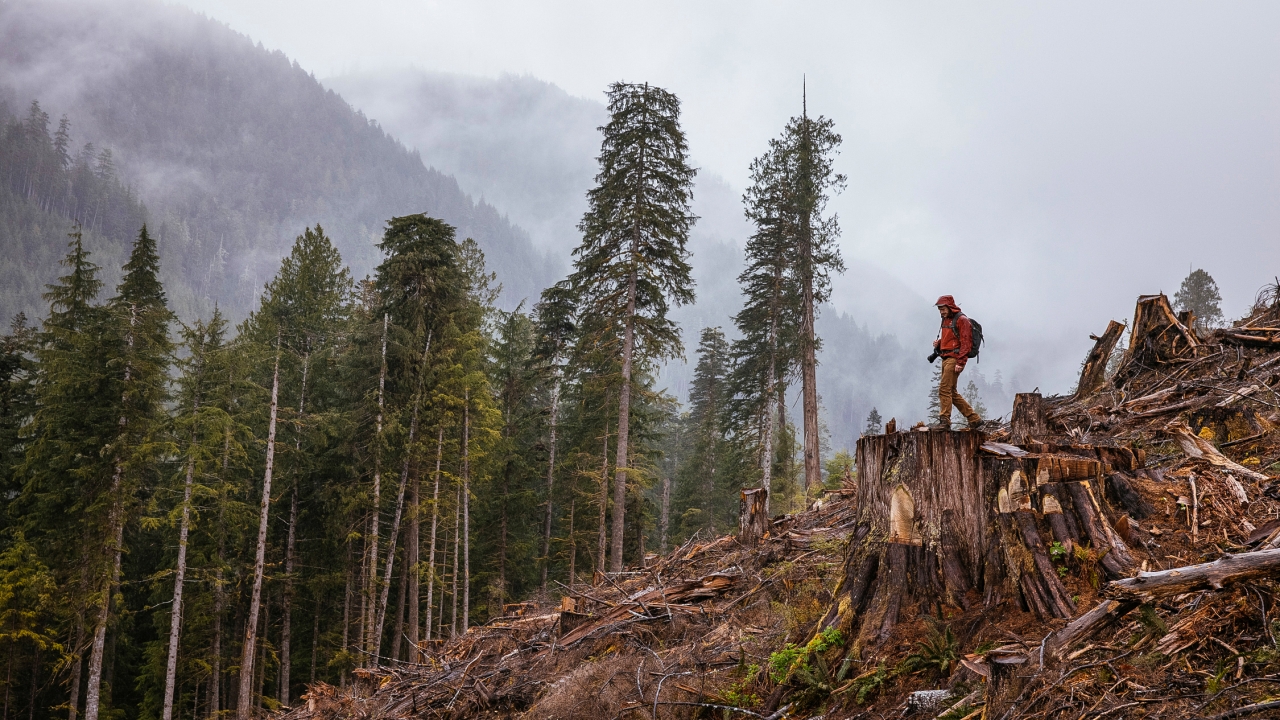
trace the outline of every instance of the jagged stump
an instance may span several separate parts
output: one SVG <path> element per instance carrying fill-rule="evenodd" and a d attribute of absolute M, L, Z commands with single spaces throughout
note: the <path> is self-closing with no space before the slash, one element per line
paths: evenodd
<path fill-rule="evenodd" d="M 1045 445 L 1040 453 L 1007 446 L 985 451 L 981 432 L 929 430 L 862 437 L 857 446 L 859 516 L 851 540 L 836 601 L 824 624 L 838 625 L 852 634 L 858 651 L 883 643 L 899 619 L 925 613 L 941 616 L 944 607 L 967 609 L 977 604 L 996 605 L 1004 599 L 1015 599 L 1026 609 L 1044 618 L 1067 618 L 1075 614 L 1075 607 L 1049 555 L 1049 543 L 1056 541 L 1068 548 L 1083 544 L 1091 549 L 1107 577 L 1125 577 L 1132 571 L 1134 561 L 1102 509 L 1099 489 L 1105 466 L 1094 448 L 1067 455 Z"/>

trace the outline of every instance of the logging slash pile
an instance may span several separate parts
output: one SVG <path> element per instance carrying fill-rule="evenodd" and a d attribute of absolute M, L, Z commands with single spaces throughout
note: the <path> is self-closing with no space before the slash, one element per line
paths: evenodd
<path fill-rule="evenodd" d="M 1127 346 L 1117 348 L 1125 327 L 1112 322 L 1085 359 L 1076 393 L 1062 397 L 1018 396 L 1008 422 L 985 433 L 910 429 L 859 439 L 856 483 L 824 494 L 806 513 L 763 519 L 760 492 L 744 492 L 740 535 L 695 539 L 644 567 L 600 577 L 509 608 L 507 615 L 425 651 L 425 662 L 360 671 L 348 687 L 314 686 L 298 706 L 281 712 L 289 720 L 359 717 L 707 718 L 1095 718 L 1280 717 L 1280 358 L 1280 293 L 1272 287 L 1248 318 L 1229 328 L 1197 333 L 1193 316 L 1175 314 L 1164 295 L 1139 297 Z"/>

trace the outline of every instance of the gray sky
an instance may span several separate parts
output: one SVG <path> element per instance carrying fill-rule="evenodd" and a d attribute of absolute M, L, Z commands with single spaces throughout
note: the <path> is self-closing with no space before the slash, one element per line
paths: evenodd
<path fill-rule="evenodd" d="M 849 276 L 836 285 L 835 306 L 888 327 L 905 316 L 899 306 L 950 292 L 987 327 L 997 364 L 1053 390 L 1065 390 L 1090 341 L 1110 317 L 1128 318 L 1137 293 L 1174 290 L 1191 266 L 1204 267 L 1220 282 L 1228 316 L 1242 314 L 1258 287 L 1280 272 L 1280 3 L 1013 3 L 591 2 L 458 2 L 271 0 L 184 0 L 187 4 L 292 57 L 318 76 L 404 66 L 485 76 L 525 72 L 592 99 L 612 80 L 651 81 L 681 96 L 692 155 L 699 165 L 742 188 L 749 162 L 800 108 L 800 77 L 808 78 L 810 112 L 832 116 L 845 141 L 838 168 L 849 177 L 848 190 L 831 205 L 841 216 Z"/>

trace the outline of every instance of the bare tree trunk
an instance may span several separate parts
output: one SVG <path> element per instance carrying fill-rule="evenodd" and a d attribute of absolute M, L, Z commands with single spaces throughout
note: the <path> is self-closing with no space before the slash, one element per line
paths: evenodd
<path fill-rule="evenodd" d="M 270 620 L 270 603 L 269 598 L 263 603 L 262 612 L 263 616 L 262 625 L 263 631 L 257 642 L 258 659 L 255 671 L 256 677 L 256 687 L 253 697 L 257 699 L 254 704 L 255 709 L 261 709 L 265 700 L 266 662 L 266 657 Z"/>
<path fill-rule="evenodd" d="M 284 571 L 284 586 L 282 596 L 282 623 L 280 657 L 279 698 L 282 706 L 288 707 L 290 700 L 291 650 L 291 616 L 293 593 L 293 580 L 297 521 L 298 517 L 298 489 L 299 477 L 295 467 L 294 480 L 291 496 L 289 526 L 287 534 Z M 295 458 L 301 458 L 302 421 L 305 411 L 306 390 L 309 366 L 309 351 L 304 358 L 299 405 L 298 422 L 295 427 Z"/>
<path fill-rule="evenodd" d="M 800 210 L 799 247 L 802 288 L 801 352 L 805 485 L 806 494 L 821 483 L 820 455 L 816 379 L 815 301 L 813 288 L 814 262 L 813 234 L 811 208 L 805 201 Z M 805 186 L 803 191 L 811 191 L 811 140 L 806 108 L 803 119 L 804 123 L 800 164 L 801 183 Z"/>
<path fill-rule="evenodd" d="M 375 665 L 380 654 L 382 638 L 394 565 L 396 547 L 403 515 L 405 495 L 418 423 L 425 368 L 431 344 L 431 334 L 429 331 L 427 338 L 420 368 L 403 464 L 398 486 L 396 506 L 389 541 L 381 590 L 376 610 L 376 620 L 373 643 L 373 661 Z"/>
<path fill-rule="evenodd" d="M 460 527 L 461 511 L 461 485 L 455 488 L 455 504 L 454 541 L 451 578 L 451 637 L 457 637 L 458 584 L 459 557 L 461 537 Z"/>
<path fill-rule="evenodd" d="M 298 490 L 295 483 L 291 495 L 289 525 L 287 533 L 284 569 L 284 584 L 281 600 L 282 625 L 281 632 L 279 690 L 279 698 L 282 706 L 288 707 L 290 698 L 291 642 L 291 619 L 293 580 L 296 539 L 296 528 L 298 517 Z"/>
<path fill-rule="evenodd" d="M 421 583 L 420 530 L 421 501 L 420 494 L 420 465 L 415 463 L 412 477 L 410 502 L 410 522 L 407 534 L 405 551 L 406 587 L 407 635 L 410 645 L 407 659 L 411 663 L 417 663 L 417 646 L 420 639 L 420 587 Z"/>
<path fill-rule="evenodd" d="M 660 538 L 659 553 L 665 555 L 667 551 L 668 539 L 671 480 L 668 473 L 664 473 L 662 480 L 661 513 L 660 518 Z"/>
<path fill-rule="evenodd" d="M 179 540 L 171 615 L 170 633 L 162 710 L 162 720 L 172 720 L 182 613 L 183 585 L 186 572 L 186 555 L 188 540 L 195 459 L 195 432 L 193 428 L 191 448 L 186 471 L 179 536 Z M 193 405 L 193 418 L 198 411 L 199 402 L 197 397 Z"/>
<path fill-rule="evenodd" d="M 553 386 L 549 421 L 550 425 L 549 450 L 547 481 L 547 498 L 544 519 L 543 538 L 541 556 L 541 572 L 540 589 L 544 594 L 546 590 L 550 558 L 550 544 L 552 532 L 554 478 L 556 457 L 558 409 L 560 386 L 558 378 Z"/>
<path fill-rule="evenodd" d="M 109 621 L 111 600 L 119 580 L 123 537 L 123 501 L 118 496 L 121 491 L 123 467 L 118 461 L 112 484 L 112 494 L 116 496 L 111 513 L 111 520 L 113 546 L 112 551 L 113 559 L 110 573 L 103 589 L 103 599 L 95 629 L 90 659 L 86 699 L 85 720 L 97 720 L 99 714 L 101 698 L 101 684 L 107 625 Z"/>
<path fill-rule="evenodd" d="M 400 650 L 404 633 L 405 616 L 407 599 L 407 586 L 409 582 L 409 565 L 407 561 L 402 565 L 401 574 L 401 581 L 398 592 L 396 621 L 393 632 L 393 638 L 390 656 L 393 665 L 399 664 L 401 657 Z"/>
<path fill-rule="evenodd" d="M 438 506 L 441 472 L 443 437 L 443 426 L 438 431 L 437 453 L 432 500 L 432 515 L 430 541 L 427 568 L 428 576 L 427 613 L 425 627 L 425 639 L 429 641 L 432 635 L 433 604 L 436 573 L 435 566 L 438 522 L 439 518 L 439 510 Z M 412 662 L 417 663 L 422 661 L 418 648 L 419 639 L 417 633 L 416 626 L 411 625 L 410 636 L 413 641 L 414 646 Z M 416 613 L 410 617 L 416 619 Z"/>
<path fill-rule="evenodd" d="M 321 614 L 321 605 L 317 597 L 315 610 L 313 614 L 313 639 L 311 651 L 310 666 L 309 670 L 310 674 L 309 684 L 314 684 L 316 680 L 316 666 L 318 649 L 319 629 L 319 625 Z"/>
<path fill-rule="evenodd" d="M 777 417 L 776 427 L 780 432 L 785 432 L 787 427 L 786 400 L 786 385 L 781 383 L 776 395 Z M 789 447 L 782 469 L 789 483 L 794 476 L 793 447 Z M 788 512 L 793 510 L 793 497 L 788 498 Z M 770 448 L 771 456 L 774 449 Z M 772 456 L 769 460 L 772 464 Z"/>
<path fill-rule="evenodd" d="M 347 565 L 346 580 L 344 591 L 343 622 L 342 627 L 342 650 L 346 653 L 350 648 L 350 621 L 353 579 L 355 572 L 354 562 L 352 560 L 352 545 L 348 539 Z M 345 671 L 340 674 L 340 687 L 345 687 L 346 677 Z"/>
<path fill-rule="evenodd" d="M 611 543 L 611 570 L 616 573 L 623 570 L 624 548 L 625 508 L 628 472 L 629 430 L 629 415 L 631 391 L 631 378 L 634 349 L 634 318 L 636 306 L 636 274 L 634 270 L 629 277 L 626 321 L 624 334 L 621 383 L 619 399 L 619 419 L 615 458 L 616 472 L 613 491 L 614 511 L 612 518 Z M 639 228 L 637 224 L 635 246 L 639 243 Z"/>
<path fill-rule="evenodd" d="M 606 515 L 608 503 L 608 491 L 609 487 L 608 478 L 608 426 L 606 425 L 604 437 L 604 447 L 602 459 L 601 492 L 599 506 L 598 548 L 597 553 L 596 572 L 602 573 L 606 572 L 606 551 L 607 547 L 606 528 Z"/>
<path fill-rule="evenodd" d="M 497 589 L 499 605 L 504 605 L 507 596 L 506 589 L 506 573 L 508 525 L 507 506 L 509 495 L 509 477 L 506 471 L 503 472 L 500 499 L 499 535 L 497 552 L 498 556 L 498 568 Z"/>
<path fill-rule="evenodd" d="M 76 616 L 74 645 L 72 649 L 75 659 L 70 680 L 70 691 L 68 720 L 76 720 L 83 663 L 83 647 L 85 630 L 84 619 L 84 610 L 82 609 Z"/>
<path fill-rule="evenodd" d="M 774 447 L 774 418 L 770 408 L 777 388 L 777 356 L 782 270 L 780 263 L 775 270 L 773 299 L 770 311 L 770 350 L 764 401 L 761 468 L 762 472 L 761 486 L 765 491 L 765 514 L 769 513 Z"/>
<path fill-rule="evenodd" d="M 278 334 L 276 359 L 274 364 L 265 467 L 255 559 L 254 573 L 241 662 L 237 708 L 237 720 L 247 720 L 252 713 L 253 672 L 255 659 L 254 652 L 257 639 L 258 618 L 261 608 L 267 534 L 269 519 L 270 497 L 273 469 L 278 408 L 280 339 Z"/>
<path fill-rule="evenodd" d="M 469 460 L 469 388 L 465 388 L 464 393 L 464 427 L 462 457 L 463 462 L 462 473 L 462 510 L 463 518 L 462 535 L 463 571 L 462 631 L 465 635 L 469 626 L 470 573 L 469 496 L 470 465 Z"/>
<path fill-rule="evenodd" d="M 804 283 L 802 333 L 802 377 L 805 489 L 807 493 L 821 484 L 820 456 L 818 418 L 818 404 L 816 386 L 816 368 L 812 279 L 806 276 Z"/>
<path fill-rule="evenodd" d="M 366 654 L 366 665 L 371 667 L 376 665 L 376 653 L 374 647 L 374 635 L 377 611 L 375 602 L 377 586 L 379 543 L 381 475 L 381 441 L 385 403 L 385 383 L 387 372 L 386 352 L 389 321 L 389 314 L 384 312 L 384 324 L 381 342 L 381 364 L 378 388 L 378 410 L 376 418 L 375 453 L 375 466 L 373 480 L 372 514 L 370 521 L 370 531 L 367 550 L 368 554 L 365 575 L 365 597 L 363 601 L 363 614 L 365 619 L 363 648 Z"/>
<path fill-rule="evenodd" d="M 104 589 L 104 597 L 95 630 L 90 660 L 86 701 L 85 720 L 97 720 L 100 708 L 101 696 L 101 684 L 107 625 L 110 617 L 110 607 L 112 596 L 119 581 L 123 537 L 122 502 L 118 498 L 112 511 L 112 518 L 114 547 L 112 569 Z M 118 492 L 120 483 L 121 467 L 117 465 L 116 478 L 113 482 L 113 488 Z"/>
<path fill-rule="evenodd" d="M 222 656 L 222 618 L 224 610 L 225 596 L 223 585 L 223 567 L 225 559 L 225 550 L 226 532 L 224 522 L 226 501 L 220 489 L 218 524 L 219 529 L 217 559 L 213 591 L 214 597 L 212 624 L 212 656 L 209 701 L 209 717 L 217 719 L 221 710 Z M 224 433 L 224 451 L 222 459 L 222 479 L 225 479 L 229 463 L 231 432 L 229 426 Z"/>
<path fill-rule="evenodd" d="M 569 564 L 568 579 L 571 587 L 576 580 L 576 542 L 574 526 L 576 498 L 571 496 L 570 504 L 568 536 L 569 542 Z"/>

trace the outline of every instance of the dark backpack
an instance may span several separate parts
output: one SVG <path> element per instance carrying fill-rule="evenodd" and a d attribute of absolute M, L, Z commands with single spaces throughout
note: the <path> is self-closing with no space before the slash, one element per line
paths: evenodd
<path fill-rule="evenodd" d="M 977 358 L 980 352 L 980 347 L 983 341 L 983 330 L 980 323 L 966 315 L 965 317 L 969 319 L 971 324 L 971 348 L 967 356 L 969 358 Z M 956 325 L 956 320 L 954 316 L 950 323 L 950 328 L 958 340 L 959 334 Z"/>

